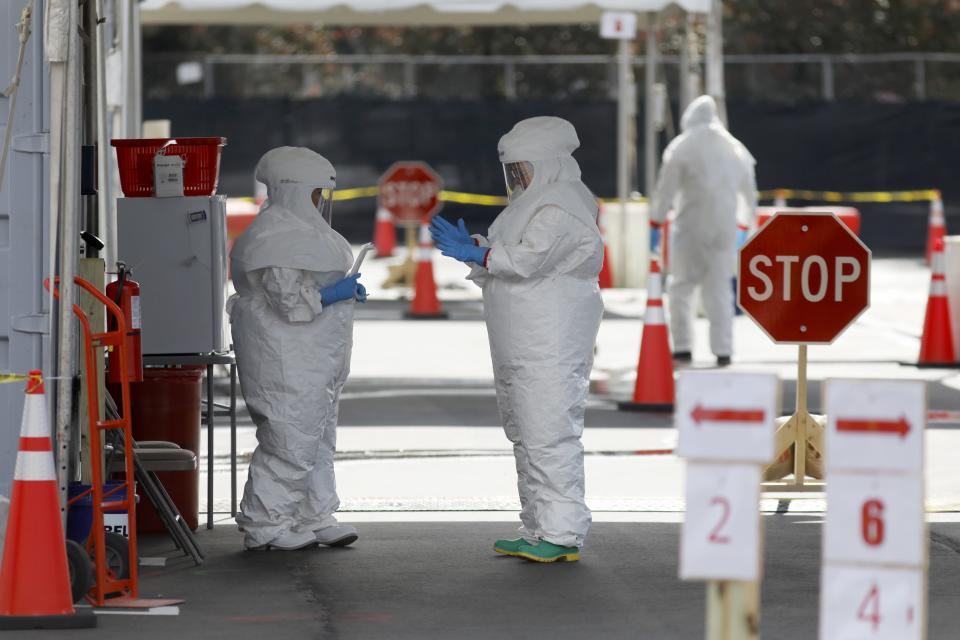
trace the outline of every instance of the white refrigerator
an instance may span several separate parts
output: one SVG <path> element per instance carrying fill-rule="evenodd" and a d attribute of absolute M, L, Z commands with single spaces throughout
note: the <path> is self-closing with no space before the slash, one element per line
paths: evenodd
<path fill-rule="evenodd" d="M 226 281 L 226 201 L 224 196 L 202 196 L 198 197 L 144 198 L 118 198 L 118 258 L 132 269 L 132 279 L 139 283 L 141 288 L 142 344 L 143 355 L 182 354 L 206 354 L 225 351 L 224 304 Z"/>

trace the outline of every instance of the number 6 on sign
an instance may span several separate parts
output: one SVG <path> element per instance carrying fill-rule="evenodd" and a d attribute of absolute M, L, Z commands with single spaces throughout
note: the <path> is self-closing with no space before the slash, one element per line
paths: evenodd
<path fill-rule="evenodd" d="M 759 494 L 761 467 L 751 464 L 727 464 L 690 462 L 687 469 L 686 512 L 681 541 L 680 578 L 686 580 L 758 580 L 760 576 L 759 529 Z"/>

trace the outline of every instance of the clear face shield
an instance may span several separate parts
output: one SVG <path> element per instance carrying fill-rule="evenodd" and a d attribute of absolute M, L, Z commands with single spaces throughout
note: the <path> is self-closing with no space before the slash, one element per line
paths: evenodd
<path fill-rule="evenodd" d="M 523 192 L 532 182 L 534 175 L 534 168 L 532 162 L 523 161 L 503 164 L 504 176 L 508 198 L 513 198 Z"/>
<path fill-rule="evenodd" d="M 321 216 L 328 224 L 332 226 L 332 216 L 333 194 L 334 189 L 330 188 L 318 188 L 313 190 L 311 198 Z"/>

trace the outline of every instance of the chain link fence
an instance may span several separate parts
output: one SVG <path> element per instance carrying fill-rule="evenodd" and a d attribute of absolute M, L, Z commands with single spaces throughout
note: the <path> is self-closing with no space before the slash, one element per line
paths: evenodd
<path fill-rule="evenodd" d="M 144 65 L 144 85 L 147 98 L 194 97 L 267 97 L 312 98 L 345 95 L 396 99 L 413 98 L 442 99 L 564 100 L 614 98 L 617 90 L 616 59 L 607 55 L 499 56 L 301 55 L 207 55 L 202 57 L 147 53 Z M 950 53 L 836 55 L 729 55 L 724 62 L 728 96 L 738 100 L 787 103 L 857 99 L 882 102 L 926 101 L 960 101 L 960 54 Z M 679 59 L 665 56 L 659 65 L 658 80 L 666 84 L 671 96 L 678 96 Z M 635 76 L 642 78 L 644 57 L 635 57 Z"/>

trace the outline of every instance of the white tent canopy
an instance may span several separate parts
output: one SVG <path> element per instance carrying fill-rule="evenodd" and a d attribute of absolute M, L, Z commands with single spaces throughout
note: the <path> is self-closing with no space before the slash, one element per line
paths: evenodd
<path fill-rule="evenodd" d="M 566 24 L 584 22 L 598 22 L 603 11 L 658 12 L 670 7 L 678 7 L 692 13 L 706 13 L 710 11 L 711 0 L 146 0 L 139 6 L 143 24 L 275 24 L 308 23 L 353 25 L 497 25 Z"/>

